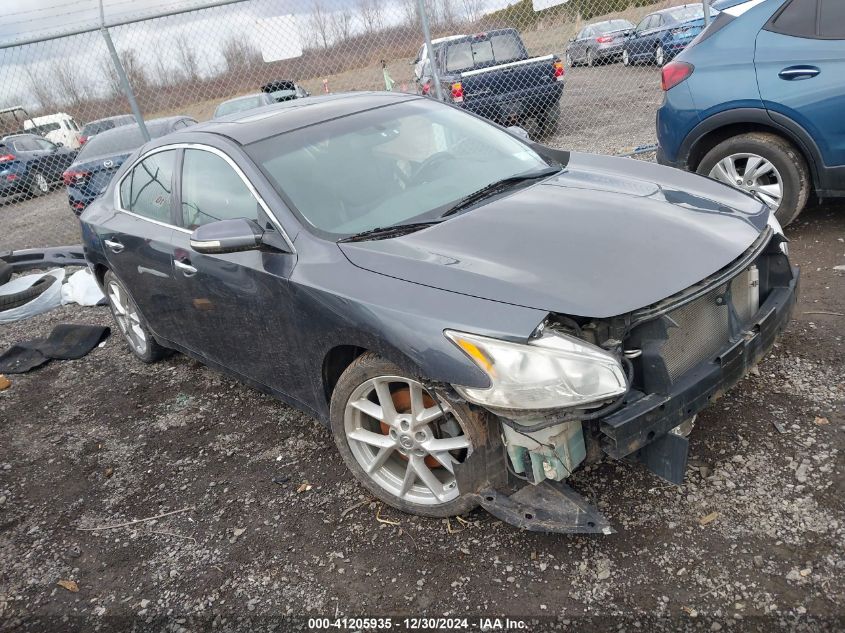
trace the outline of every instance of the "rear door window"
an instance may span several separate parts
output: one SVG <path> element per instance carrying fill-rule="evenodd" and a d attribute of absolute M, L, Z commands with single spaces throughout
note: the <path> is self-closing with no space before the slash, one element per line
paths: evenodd
<path fill-rule="evenodd" d="M 821 0 L 821 4 L 819 10 L 819 36 L 828 39 L 845 39 L 845 2 L 842 0 Z"/>
<path fill-rule="evenodd" d="M 258 202 L 244 181 L 228 162 L 217 154 L 202 150 L 186 149 L 184 155 L 181 185 L 181 222 L 184 227 L 192 230 L 202 225 L 219 220 L 242 218 L 258 220 Z"/>
<path fill-rule="evenodd" d="M 176 151 L 172 150 L 165 150 L 151 155 L 136 165 L 121 183 L 120 195 L 122 207 L 131 212 L 144 217 L 169 224 L 172 223 L 171 216 L 171 211 L 173 199 L 172 188 Z"/>
<path fill-rule="evenodd" d="M 811 38 L 816 36 L 818 0 L 793 0 L 776 15 L 767 26 L 767 30 L 796 37 Z"/>

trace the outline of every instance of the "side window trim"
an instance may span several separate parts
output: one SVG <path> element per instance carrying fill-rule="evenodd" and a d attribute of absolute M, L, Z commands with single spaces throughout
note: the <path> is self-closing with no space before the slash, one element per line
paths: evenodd
<path fill-rule="evenodd" d="M 289 248 L 292 254 L 296 253 L 295 247 L 281 223 L 256 189 L 240 168 L 227 153 L 212 146 L 194 143 L 177 143 L 154 148 L 139 156 L 130 166 L 115 185 L 113 203 L 116 210 L 123 213 L 188 234 L 193 232 L 177 224 L 169 224 L 131 212 L 123 207 L 120 192 L 123 181 L 131 175 L 137 165 L 150 156 L 163 151 L 174 150 L 197 149 L 210 152 L 219 156 L 232 168 L 245 184 L 250 193 L 256 200 L 263 213 L 268 217 Z M 171 211 L 171 220 L 181 217 L 181 168 L 184 156 L 184 151 L 180 151 L 176 158 L 178 169 L 174 166 L 173 199 Z"/>

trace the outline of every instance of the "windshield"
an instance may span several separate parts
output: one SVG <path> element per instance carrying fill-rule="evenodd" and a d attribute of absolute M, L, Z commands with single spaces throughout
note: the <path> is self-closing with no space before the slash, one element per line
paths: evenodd
<path fill-rule="evenodd" d="M 130 153 L 145 143 L 138 125 L 134 124 L 119 127 L 99 133 L 88 141 L 80 151 L 77 157 L 77 161 L 83 161 L 91 157 L 110 155 L 117 155 Z M 164 135 L 167 131 L 167 123 L 151 123 L 147 122 L 146 127 L 152 139 Z"/>
<path fill-rule="evenodd" d="M 524 58 L 524 54 L 521 42 L 514 32 L 504 32 L 485 37 L 462 41 L 449 45 L 446 55 L 446 69 L 450 72 L 457 72 L 474 68 L 478 66 L 503 63 Z"/>
<path fill-rule="evenodd" d="M 599 33 L 605 33 L 628 29 L 632 29 L 634 25 L 625 20 L 613 20 L 597 24 L 593 28 Z"/>
<path fill-rule="evenodd" d="M 283 134 L 254 143 L 247 147 L 247 152 L 260 166 L 278 191 L 291 202 L 302 219 L 320 235 L 334 240 L 374 228 L 437 218 L 445 207 L 496 181 L 547 166 L 546 162 L 529 147 L 509 134 L 472 116 L 428 100 L 420 99 L 356 114 Z"/>
<path fill-rule="evenodd" d="M 86 124 L 82 130 L 82 135 L 87 136 L 92 136 L 100 133 L 106 130 L 115 128 L 116 123 L 112 120 L 103 120 L 105 121 L 94 122 Z"/>
<path fill-rule="evenodd" d="M 254 95 L 222 103 L 217 108 L 215 112 L 215 117 L 219 117 L 234 113 L 243 111 L 259 107 L 265 103 L 261 95 Z"/>

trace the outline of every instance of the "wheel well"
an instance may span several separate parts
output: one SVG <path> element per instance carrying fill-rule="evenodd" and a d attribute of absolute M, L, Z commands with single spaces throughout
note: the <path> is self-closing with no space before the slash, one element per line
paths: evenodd
<path fill-rule="evenodd" d="M 333 391 L 340 377 L 347 367 L 357 358 L 368 350 L 360 347 L 348 345 L 343 345 L 332 348 L 325 357 L 323 364 L 322 372 L 324 393 L 327 403 L 330 402 Z"/>
<path fill-rule="evenodd" d="M 813 169 L 813 162 L 804 150 L 802 145 L 789 135 L 784 134 L 780 129 L 760 123 L 737 123 L 724 126 L 711 131 L 699 139 L 691 149 L 687 163 L 690 170 L 695 171 L 703 158 L 708 152 L 720 143 L 732 137 L 753 132 L 763 132 L 775 135 L 794 146 L 797 152 L 801 154 L 807 164 Z"/>
<path fill-rule="evenodd" d="M 101 288 L 104 286 L 104 277 L 108 269 L 105 265 L 101 264 L 95 264 L 94 268 L 94 272 L 95 278 Z"/>

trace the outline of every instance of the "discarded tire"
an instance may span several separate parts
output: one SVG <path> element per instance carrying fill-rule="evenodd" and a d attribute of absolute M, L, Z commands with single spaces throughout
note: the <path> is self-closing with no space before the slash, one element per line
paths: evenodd
<path fill-rule="evenodd" d="M 10 310 L 21 306 L 31 301 L 42 294 L 56 282 L 56 278 L 51 275 L 46 275 L 39 279 L 30 287 L 20 292 L 6 295 L 0 295 L 0 311 Z"/>

